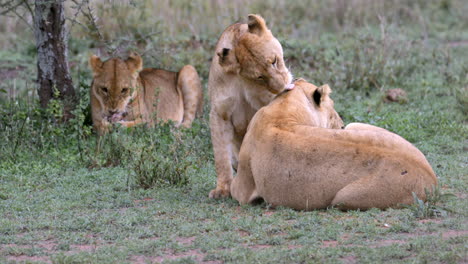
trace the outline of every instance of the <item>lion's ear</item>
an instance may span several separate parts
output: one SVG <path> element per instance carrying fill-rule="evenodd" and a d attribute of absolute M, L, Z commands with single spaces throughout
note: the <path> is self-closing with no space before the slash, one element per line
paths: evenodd
<path fill-rule="evenodd" d="M 141 57 L 138 53 L 134 52 L 130 52 L 130 53 L 126 61 L 125 62 L 130 70 L 136 72 L 138 72 L 142 70 L 143 65 L 143 61 Z"/>
<path fill-rule="evenodd" d="M 233 73 L 237 72 L 239 68 L 239 63 L 233 50 L 228 48 L 223 48 L 220 52 L 216 53 L 219 58 L 219 63 L 221 66 L 226 72 Z"/>
<path fill-rule="evenodd" d="M 312 96 L 315 103 L 319 106 L 320 106 L 321 102 L 327 98 L 331 92 L 331 88 L 327 85 L 329 84 L 326 84 L 319 87 L 314 91 L 313 96 Z"/>
<path fill-rule="evenodd" d="M 95 55 L 91 55 L 89 60 L 89 64 L 92 70 L 94 75 L 95 75 L 101 72 L 102 70 L 103 63 L 99 57 Z"/>
<path fill-rule="evenodd" d="M 255 34 L 259 36 L 262 36 L 268 29 L 266 25 L 265 20 L 259 15 L 251 14 L 249 15 L 248 16 L 248 31 L 253 34 Z"/>

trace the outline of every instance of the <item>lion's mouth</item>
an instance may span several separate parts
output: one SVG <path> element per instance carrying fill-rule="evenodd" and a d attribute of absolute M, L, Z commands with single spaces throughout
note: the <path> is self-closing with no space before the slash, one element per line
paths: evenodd
<path fill-rule="evenodd" d="M 279 94 L 281 92 L 286 89 L 287 90 L 292 90 L 294 87 L 294 83 L 292 83 L 292 76 L 288 70 L 287 75 L 283 76 L 283 79 L 276 80 L 272 80 L 272 82 L 268 83 L 266 87 L 268 91 L 274 94 L 275 95 Z"/>
<path fill-rule="evenodd" d="M 110 122 L 114 123 L 115 122 L 121 121 L 127 114 L 126 112 L 117 112 L 119 113 L 115 113 L 111 115 L 107 116 L 107 120 Z"/>
<path fill-rule="evenodd" d="M 287 84 L 285 87 L 286 90 L 290 90 L 294 89 L 295 85 L 294 83 L 289 83 L 291 84 Z"/>

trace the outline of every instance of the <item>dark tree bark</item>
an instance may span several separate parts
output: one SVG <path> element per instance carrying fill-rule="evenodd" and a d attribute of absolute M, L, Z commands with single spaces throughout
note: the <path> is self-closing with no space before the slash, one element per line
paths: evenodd
<path fill-rule="evenodd" d="M 75 93 L 69 69 L 68 58 L 67 36 L 63 4 L 64 0 L 35 0 L 34 23 L 34 32 L 38 54 L 37 62 L 38 72 L 38 93 L 40 101 L 40 105 L 45 108 L 51 99 L 55 98 L 54 92 L 58 91 L 58 99 L 62 100 L 64 104 L 64 118 L 67 119 L 71 116 L 70 112 L 74 108 L 75 98 Z"/>

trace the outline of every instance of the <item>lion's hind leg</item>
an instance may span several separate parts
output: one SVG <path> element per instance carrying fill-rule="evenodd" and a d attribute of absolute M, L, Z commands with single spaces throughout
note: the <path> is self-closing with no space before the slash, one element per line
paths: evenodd
<path fill-rule="evenodd" d="M 337 192 L 337 193 L 332 201 L 331 205 L 343 210 L 354 210 L 359 209 L 364 210 L 372 208 L 378 208 L 382 209 L 392 207 L 397 207 L 403 204 L 410 204 L 413 200 L 411 191 L 400 184 L 393 183 L 379 175 L 370 175 L 359 179 L 349 184 Z"/>
<path fill-rule="evenodd" d="M 177 85 L 178 89 L 182 94 L 184 109 L 183 117 L 182 126 L 186 127 L 190 127 L 196 115 L 200 116 L 202 112 L 203 104 L 203 92 L 200 79 L 198 74 L 195 68 L 190 65 L 185 65 L 180 71 L 178 76 Z"/>
<path fill-rule="evenodd" d="M 238 172 L 237 176 L 233 180 L 230 187 L 231 196 L 235 199 L 241 204 L 254 203 L 260 199 L 261 197 L 258 195 L 255 183 L 250 166 L 249 161 L 245 160 L 246 161 L 241 161 Z"/>

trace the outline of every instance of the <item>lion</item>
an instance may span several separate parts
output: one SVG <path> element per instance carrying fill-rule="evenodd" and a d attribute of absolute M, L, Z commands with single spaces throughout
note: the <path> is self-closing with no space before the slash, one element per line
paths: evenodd
<path fill-rule="evenodd" d="M 201 115 L 203 106 L 203 98 L 201 82 L 197 72 L 193 66 L 185 65 L 178 73 L 160 69 L 148 68 L 142 70 L 143 60 L 137 53 L 131 52 L 127 59 L 112 58 L 103 62 L 98 56 L 94 55 L 90 57 L 89 63 L 93 73 L 93 79 L 90 94 L 92 117 L 94 127 L 101 136 L 109 130 L 112 123 L 117 123 L 127 127 L 131 127 L 143 123 L 154 125 L 157 120 L 165 121 L 172 120 L 176 126 L 190 127 L 196 115 Z"/>
<path fill-rule="evenodd" d="M 233 172 L 237 167 L 238 152 L 249 123 L 256 111 L 266 105 L 292 81 L 292 77 L 284 62 L 282 46 L 272 34 L 261 16 L 250 14 L 248 18 L 248 24 L 236 23 L 225 29 L 217 43 L 209 74 L 208 87 L 211 101 L 210 122 L 211 136 L 214 154 L 217 177 L 217 187 L 209 193 L 209 198 L 220 198 L 230 196 L 230 186 L 233 176 Z"/>
<path fill-rule="evenodd" d="M 281 94 L 268 105 L 259 110 L 252 119 L 240 150 L 238 172 L 231 185 L 231 194 L 240 204 L 255 203 L 263 200 L 274 207 L 283 206 L 301 210 L 309 210 L 325 208 L 333 206 L 343 210 L 398 207 L 407 204 L 412 204 L 414 200 L 413 193 L 423 200 L 427 199 L 425 190 L 431 190 L 437 183 L 437 179 L 430 165 L 423 154 L 410 143 L 398 135 L 379 127 L 360 123 L 351 123 L 341 130 L 342 123 L 333 107 L 333 103 L 329 96 L 331 89 L 327 86 L 317 87 L 302 80 L 294 82 L 296 87 Z"/>

